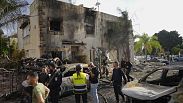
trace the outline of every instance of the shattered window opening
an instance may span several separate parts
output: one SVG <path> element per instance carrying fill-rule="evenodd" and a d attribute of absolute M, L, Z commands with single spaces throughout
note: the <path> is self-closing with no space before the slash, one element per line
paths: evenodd
<path fill-rule="evenodd" d="M 51 20 L 50 23 L 50 30 L 53 31 L 61 31 L 61 21 L 59 20 Z"/>
<path fill-rule="evenodd" d="M 95 29 L 95 22 L 96 16 L 96 12 L 88 8 L 86 9 L 85 10 L 85 18 L 84 23 L 85 21 L 85 26 L 86 34 L 94 35 Z"/>
<path fill-rule="evenodd" d="M 85 26 L 86 32 L 86 34 L 93 34 L 94 36 L 94 26 L 85 25 L 87 26 Z"/>

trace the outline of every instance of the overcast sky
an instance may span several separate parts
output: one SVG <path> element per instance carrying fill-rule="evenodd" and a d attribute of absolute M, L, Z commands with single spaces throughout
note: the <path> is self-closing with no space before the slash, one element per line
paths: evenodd
<path fill-rule="evenodd" d="M 183 37 L 183 5 L 183 0 L 98 0 L 101 4 L 100 7 L 100 11 L 110 14 L 116 15 L 119 16 L 119 12 L 117 10 L 118 7 L 122 9 L 123 10 L 127 10 L 129 13 L 129 17 L 132 19 L 133 23 L 134 33 L 140 33 L 138 34 L 147 33 L 150 35 L 152 35 L 157 32 L 164 29 L 169 31 L 173 30 L 177 30 Z M 76 5 L 83 4 L 87 7 L 94 7 L 97 0 L 73 0 L 74 1 Z M 68 1 L 66 0 L 60 0 L 63 1 Z M 28 0 L 30 1 L 32 0 Z"/>

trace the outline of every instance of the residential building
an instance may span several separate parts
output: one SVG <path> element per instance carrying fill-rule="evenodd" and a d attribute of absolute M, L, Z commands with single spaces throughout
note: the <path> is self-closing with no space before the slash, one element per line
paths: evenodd
<path fill-rule="evenodd" d="M 76 62 L 81 60 L 85 58 L 87 62 L 92 61 L 96 58 L 98 49 L 105 51 L 109 56 L 111 60 L 115 60 L 123 58 L 133 61 L 133 35 L 132 31 L 130 31 L 126 41 L 126 46 L 119 48 L 122 50 L 109 49 L 109 43 L 106 39 L 106 35 L 109 30 L 109 22 L 119 22 L 119 17 L 104 13 L 96 11 L 90 8 L 83 7 L 83 5 L 76 6 L 76 5 L 54 0 L 34 0 L 30 7 L 30 15 L 24 19 L 19 21 L 18 26 L 19 26 L 18 31 L 18 43 L 19 49 L 24 49 L 26 53 L 26 57 L 40 57 L 46 54 L 52 55 L 52 57 L 59 57 L 62 59 L 66 58 L 72 61 Z M 123 55 L 126 53 L 130 54 L 126 56 Z M 132 30 L 132 26 L 131 28 L 128 30 Z"/>

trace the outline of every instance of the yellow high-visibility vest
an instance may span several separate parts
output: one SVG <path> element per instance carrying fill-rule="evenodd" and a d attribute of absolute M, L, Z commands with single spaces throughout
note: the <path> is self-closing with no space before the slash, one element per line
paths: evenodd
<path fill-rule="evenodd" d="M 87 92 L 87 88 L 86 77 L 87 76 L 86 73 L 80 72 L 80 73 L 78 76 L 77 73 L 74 73 L 72 77 L 74 86 L 74 93 L 77 94 L 83 94 Z"/>

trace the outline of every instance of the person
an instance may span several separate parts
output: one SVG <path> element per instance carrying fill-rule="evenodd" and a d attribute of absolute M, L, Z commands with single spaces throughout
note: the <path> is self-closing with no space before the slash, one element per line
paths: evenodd
<path fill-rule="evenodd" d="M 39 82 L 44 84 L 45 86 L 47 84 L 49 79 L 48 68 L 47 66 L 43 66 L 42 69 L 42 71 L 39 75 L 39 81 L 38 79 Z"/>
<path fill-rule="evenodd" d="M 120 67 L 119 69 L 119 63 L 117 61 L 113 63 L 113 69 L 114 67 L 111 80 L 113 84 L 114 91 L 116 99 L 116 102 L 119 103 L 119 96 L 120 94 L 124 102 L 125 100 L 125 98 L 121 90 L 122 88 L 122 79 L 123 77 L 125 84 L 127 82 L 126 77 L 122 70 L 121 69 Z"/>
<path fill-rule="evenodd" d="M 27 76 L 27 79 L 22 82 L 22 97 L 23 95 L 21 102 L 22 103 L 32 103 L 32 94 L 33 86 L 31 85 L 29 85 L 28 80 L 29 80 L 29 76 Z"/>
<path fill-rule="evenodd" d="M 45 103 L 45 100 L 48 96 L 50 90 L 44 85 L 43 84 L 38 82 L 38 73 L 34 72 L 32 72 L 27 75 L 29 76 L 28 81 L 29 85 L 32 85 L 33 86 L 32 95 L 32 103 Z"/>
<path fill-rule="evenodd" d="M 101 74 L 105 74 L 105 76 L 107 79 L 109 75 L 108 64 L 108 58 L 106 56 L 103 61 L 103 73 Z"/>
<path fill-rule="evenodd" d="M 89 63 L 90 75 L 89 79 L 91 87 L 91 91 L 90 89 L 93 99 L 94 102 L 92 103 L 99 103 L 99 100 L 97 90 L 99 81 L 98 80 L 99 73 L 98 69 L 93 63 L 94 62 Z"/>
<path fill-rule="evenodd" d="M 80 98 L 82 95 L 82 99 L 83 103 L 87 103 L 87 74 L 80 71 L 83 69 L 83 68 L 81 64 L 77 64 L 79 65 L 76 65 L 76 74 L 75 72 L 71 78 L 71 82 L 72 82 L 74 86 L 74 90 L 75 98 L 76 103 L 80 103 Z"/>
<path fill-rule="evenodd" d="M 132 63 L 129 61 L 128 60 L 125 64 L 126 70 L 126 74 L 128 82 L 133 81 L 133 79 L 130 75 L 130 73 L 132 69 Z"/>
<path fill-rule="evenodd" d="M 50 76 L 47 86 L 48 84 L 48 86 L 50 90 L 50 96 L 49 94 L 50 100 L 48 100 L 52 103 L 58 103 L 60 95 L 59 94 L 61 90 L 61 87 L 60 87 L 62 83 L 62 74 L 59 69 L 58 71 L 54 62 L 51 62 L 49 65 L 50 72 Z"/>
<path fill-rule="evenodd" d="M 123 60 L 125 59 L 121 59 L 121 68 L 126 68 L 126 61 Z"/>

